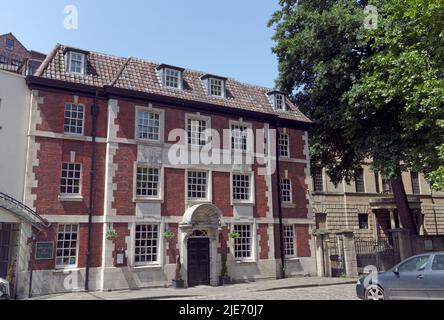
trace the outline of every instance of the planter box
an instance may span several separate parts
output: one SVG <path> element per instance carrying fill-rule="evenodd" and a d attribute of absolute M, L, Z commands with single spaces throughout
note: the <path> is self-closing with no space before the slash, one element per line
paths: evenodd
<path fill-rule="evenodd" d="M 184 280 L 174 280 L 173 278 L 172 283 L 172 287 L 178 289 L 186 287 L 184 285 Z"/>
<path fill-rule="evenodd" d="M 219 285 L 221 286 L 229 284 L 231 284 L 231 278 L 228 276 L 219 276 Z"/>

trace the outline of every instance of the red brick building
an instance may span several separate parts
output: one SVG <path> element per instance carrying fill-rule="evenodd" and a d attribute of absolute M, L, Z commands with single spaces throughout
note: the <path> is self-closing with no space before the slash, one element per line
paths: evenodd
<path fill-rule="evenodd" d="M 307 195 L 310 173 L 306 130 L 310 122 L 281 92 L 242 83 L 232 79 L 134 58 L 121 58 L 57 45 L 33 76 L 26 78 L 32 94 L 25 193 L 25 203 L 50 222 L 51 226 L 37 234 L 36 242 L 53 243 L 54 255 L 32 261 L 34 293 L 44 293 L 83 288 L 87 278 L 89 290 L 105 290 L 170 284 L 175 275 L 177 258 L 182 262 L 182 277 L 188 286 L 203 284 L 217 285 L 221 270 L 222 258 L 226 253 L 228 274 L 235 282 L 280 277 L 284 262 L 286 275 L 314 274 L 316 269 L 310 232 L 313 219 Z M 213 161 L 192 161 L 210 146 L 206 153 Z M 239 163 L 232 157 L 242 157 Z"/>
<path fill-rule="evenodd" d="M 0 35 L 0 69 L 5 69 L 11 71 L 18 72 L 25 75 L 32 74 L 35 72 L 44 59 L 45 59 L 46 55 L 33 50 L 29 50 L 24 47 L 22 43 L 11 33 Z"/>

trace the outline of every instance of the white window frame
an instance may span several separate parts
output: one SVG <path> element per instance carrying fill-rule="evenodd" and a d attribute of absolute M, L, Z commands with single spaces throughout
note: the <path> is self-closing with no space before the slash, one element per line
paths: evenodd
<path fill-rule="evenodd" d="M 65 56 L 67 69 L 67 72 L 72 74 L 85 75 L 86 67 L 86 55 L 87 54 L 74 51 L 68 51 Z M 74 71 L 72 69 L 73 56 L 74 58 L 76 54 L 77 55 L 82 58 L 76 62 L 80 62 L 80 72 Z"/>
<path fill-rule="evenodd" d="M 207 202 L 211 202 L 212 200 L 212 171 L 208 170 L 196 169 L 189 168 L 191 169 L 186 169 L 185 176 L 185 194 L 187 202 L 194 202 L 198 203 Z M 205 172 L 207 176 L 206 197 L 207 198 L 197 198 L 189 197 L 188 190 L 189 192 L 188 177 L 189 172 Z"/>
<path fill-rule="evenodd" d="M 286 99 L 285 95 L 279 93 L 275 93 L 273 98 L 274 104 L 275 109 L 277 110 L 286 111 L 287 109 L 286 103 Z M 282 99 L 281 100 L 281 103 L 279 108 L 278 106 L 278 98 Z"/>
<path fill-rule="evenodd" d="M 248 173 L 242 172 L 231 172 L 230 177 L 230 188 L 231 200 L 231 204 L 241 204 L 254 205 L 255 203 L 255 194 L 254 177 L 253 173 L 249 172 Z M 235 175 L 241 175 L 248 176 L 249 178 L 249 199 L 247 200 L 241 200 L 235 199 L 234 195 L 233 184 L 233 180 Z"/>
<path fill-rule="evenodd" d="M 0 64 L 6 64 L 7 60 L 5 55 L 0 55 Z"/>
<path fill-rule="evenodd" d="M 59 195 L 60 198 L 81 198 L 82 193 L 83 167 L 82 163 L 78 162 L 74 162 L 64 161 L 61 163 L 60 174 Z M 69 177 L 64 178 L 63 175 L 63 164 L 72 165 L 79 165 L 80 167 L 79 188 L 79 192 L 77 193 L 62 193 L 62 179 L 64 179 L 68 180 Z"/>
<path fill-rule="evenodd" d="M 162 239 L 161 235 L 162 229 L 162 224 L 157 222 L 135 222 L 133 230 L 134 234 L 132 244 L 132 252 L 130 253 L 132 258 L 132 264 L 137 267 L 138 266 L 156 266 L 160 265 L 161 261 L 161 255 L 164 254 L 163 250 L 163 246 L 161 245 Z M 156 260 L 150 261 L 136 262 L 136 256 L 137 256 L 136 252 L 137 230 L 137 225 L 146 225 L 157 226 L 157 237 L 156 242 L 157 240 L 156 253 Z"/>
<path fill-rule="evenodd" d="M 294 224 L 284 224 L 283 227 L 283 234 L 284 248 L 284 252 L 285 258 L 292 258 L 297 257 L 296 235 L 296 229 Z M 289 248 L 286 245 L 290 243 L 289 239 L 291 239 L 292 251 L 293 251 L 292 255 L 287 253 Z M 290 228 L 292 233 L 292 238 L 288 237 L 288 232 L 287 228 Z"/>
<path fill-rule="evenodd" d="M 163 188 L 164 182 L 163 184 L 164 174 L 164 168 L 160 166 L 148 164 L 147 163 L 135 162 L 134 164 L 133 183 L 133 201 L 135 202 L 154 201 L 163 201 Z M 158 180 L 157 196 L 152 196 L 138 195 L 137 192 L 137 170 L 140 166 L 142 168 L 153 169 L 157 169 L 159 173 Z"/>
<path fill-rule="evenodd" d="M 213 77 L 208 77 L 207 80 L 207 91 L 208 95 L 214 97 L 225 98 L 225 80 Z M 221 93 L 220 95 L 214 94 L 212 92 L 212 87 L 216 81 L 219 82 L 220 82 L 221 89 Z"/>
<path fill-rule="evenodd" d="M 83 104 L 68 102 L 64 106 L 64 124 L 63 122 L 64 128 L 64 134 L 67 135 L 73 135 L 82 136 L 84 135 L 85 123 L 85 105 Z M 82 119 L 76 118 L 68 118 L 71 120 L 77 120 L 75 121 L 81 120 L 82 122 L 82 127 L 81 133 L 73 132 L 69 132 L 65 131 L 66 109 L 68 105 L 72 106 L 74 105 L 78 107 L 82 107 L 83 109 L 83 115 Z M 70 111 L 71 113 L 73 112 L 71 111 Z M 71 125 L 68 126 L 71 127 Z"/>
<path fill-rule="evenodd" d="M 253 152 L 254 144 L 254 135 L 252 131 L 252 124 L 248 122 L 240 121 L 234 121 L 230 120 L 229 122 L 230 138 L 230 148 L 232 152 L 239 153 L 251 153 Z M 233 126 L 244 127 L 245 127 L 244 134 L 246 134 L 246 150 L 235 148 L 234 149 L 233 138 L 233 130 L 234 132 Z"/>
<path fill-rule="evenodd" d="M 280 157 L 285 158 L 290 158 L 290 136 L 288 133 L 284 132 L 280 132 L 279 135 L 279 153 Z M 281 143 L 285 140 L 286 140 L 286 145 L 285 145 Z M 286 154 L 287 155 L 283 155 L 282 151 L 285 150 Z M 282 139 L 284 137 L 286 137 L 286 139 Z M 285 148 L 281 148 L 284 146 L 285 146 Z"/>
<path fill-rule="evenodd" d="M 292 186 L 292 182 L 290 178 L 281 178 L 281 198 L 283 204 L 293 204 Z M 288 181 L 288 183 L 289 189 L 287 190 L 289 193 L 289 201 L 284 201 L 284 193 L 283 195 L 284 190 L 283 186 L 285 185 L 282 183 L 286 181 Z"/>
<path fill-rule="evenodd" d="M 135 140 L 139 142 L 161 143 L 165 142 L 164 141 L 164 110 L 159 109 L 150 107 L 136 106 L 135 109 Z M 159 129 L 158 133 L 159 135 L 159 139 L 140 138 L 139 135 L 139 112 L 144 112 L 158 114 L 159 116 Z"/>
<path fill-rule="evenodd" d="M 183 86 L 182 84 L 183 80 L 182 81 L 183 78 L 182 71 L 176 70 L 178 69 L 168 68 L 166 67 L 162 69 L 162 83 L 166 88 L 177 89 L 182 90 Z M 177 73 L 177 87 L 171 86 L 167 84 L 167 77 L 171 75 L 168 75 L 169 71 L 171 73 Z"/>
<path fill-rule="evenodd" d="M 55 257 L 55 265 L 56 269 L 63 269 L 76 268 L 78 264 L 79 250 L 79 244 L 80 226 L 79 224 L 71 223 L 59 223 L 57 227 L 55 250 L 56 251 L 54 255 Z M 77 228 L 76 248 L 75 246 L 76 253 L 75 262 L 74 264 L 66 264 L 68 265 L 62 264 L 58 264 L 57 261 L 59 257 L 57 253 L 59 240 L 58 239 L 59 233 L 59 229 L 61 225 L 65 226 L 66 227 L 68 225 L 72 227 L 72 226 L 76 226 Z M 64 255 L 60 256 L 63 260 Z M 66 234 L 65 230 L 62 234 Z M 73 250 L 70 246 L 70 250 Z M 72 257 L 70 254 L 68 257 Z"/>
<path fill-rule="evenodd" d="M 249 226 L 250 230 L 250 239 L 249 243 L 250 247 L 249 250 L 250 255 L 245 257 L 236 257 L 236 240 L 240 238 L 232 239 L 232 247 L 234 258 L 237 261 L 255 261 L 256 257 L 256 228 L 256 224 L 248 222 L 240 222 L 232 225 L 231 230 L 233 232 L 235 232 L 236 227 L 241 226 Z"/>
<path fill-rule="evenodd" d="M 210 136 L 211 130 L 211 117 L 207 116 L 203 116 L 199 114 L 191 114 L 187 113 L 185 116 L 185 129 L 187 133 L 187 145 L 192 147 L 199 148 L 204 147 L 201 145 L 195 144 L 191 144 L 189 140 L 190 140 L 188 128 L 188 120 L 206 121 L 206 144 L 204 145 L 211 144 L 211 134 Z"/>

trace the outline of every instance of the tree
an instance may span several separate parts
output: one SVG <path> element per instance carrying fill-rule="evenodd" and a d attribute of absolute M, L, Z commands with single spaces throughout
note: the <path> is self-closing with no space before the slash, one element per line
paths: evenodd
<path fill-rule="evenodd" d="M 414 169 L 428 174 L 437 168 L 442 161 L 439 157 L 437 147 L 443 143 L 442 127 L 438 126 L 436 119 L 442 117 L 442 67 L 439 63 L 443 53 L 442 38 L 442 9 L 438 0 L 424 1 L 417 0 L 363 1 L 344 0 L 332 1 L 280 1 L 282 9 L 274 14 L 269 24 L 277 27 L 274 39 L 277 43 L 274 49 L 279 61 L 279 78 L 276 85 L 282 89 L 292 93 L 296 103 L 315 122 L 311 133 L 310 150 L 314 165 L 325 166 L 333 182 L 337 183 L 344 178 L 350 182 L 355 169 L 368 159 L 372 159 L 372 168 L 391 182 L 399 214 L 404 226 L 416 232 L 401 177 L 402 170 Z M 375 5 L 379 12 L 378 27 L 374 29 L 364 28 L 364 9 L 367 4 Z"/>

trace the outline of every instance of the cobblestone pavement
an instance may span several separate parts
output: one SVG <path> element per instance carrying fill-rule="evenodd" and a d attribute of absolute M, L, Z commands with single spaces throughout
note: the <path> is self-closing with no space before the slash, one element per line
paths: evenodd
<path fill-rule="evenodd" d="M 185 289 L 159 288 L 149 288 L 138 290 L 126 290 L 107 292 L 77 292 L 36 297 L 32 299 L 67 300 L 125 300 L 129 299 L 148 300 L 165 300 L 172 299 L 195 300 L 303 300 L 344 300 L 357 299 L 355 293 L 355 279 L 310 277 L 297 277 L 293 278 L 274 280 L 266 280 L 255 282 L 229 285 L 221 287 L 201 286 Z"/>
<path fill-rule="evenodd" d="M 268 291 L 258 291 L 254 292 L 248 291 L 243 291 L 230 293 L 190 297 L 184 298 L 173 298 L 176 300 L 357 300 L 355 292 L 355 284 L 341 284 L 330 286 L 287 289 Z"/>

